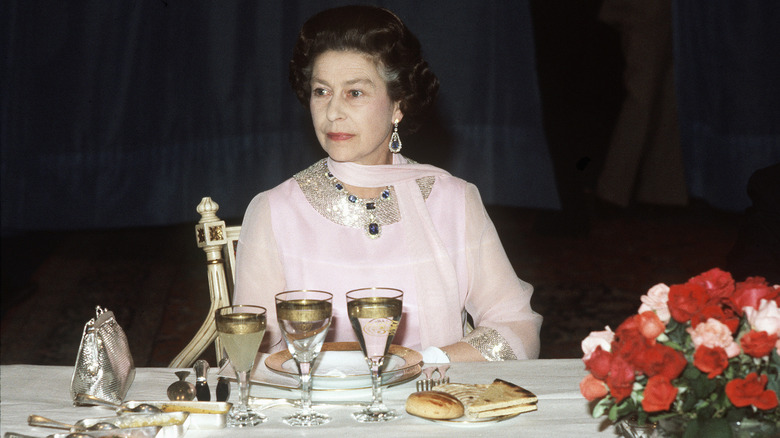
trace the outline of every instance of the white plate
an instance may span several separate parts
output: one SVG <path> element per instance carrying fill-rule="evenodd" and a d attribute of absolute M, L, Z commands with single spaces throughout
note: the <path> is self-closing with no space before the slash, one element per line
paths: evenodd
<path fill-rule="evenodd" d="M 481 426 L 495 423 L 519 416 L 520 412 L 515 414 L 511 414 L 500 416 L 484 418 L 472 418 L 465 416 L 455 419 L 445 420 L 427 419 L 429 420 L 438 423 L 454 426 L 470 427 L 475 426 Z"/>
<path fill-rule="evenodd" d="M 314 365 L 312 383 L 314 390 L 338 390 L 363 389 L 371 387 L 371 379 L 368 366 L 357 342 L 335 342 L 325 344 Z M 391 345 L 388 354 L 382 375 L 382 386 L 390 386 L 406 382 L 417 377 L 421 371 L 422 356 L 419 352 L 397 345 Z M 272 371 L 288 379 L 288 385 L 274 385 L 291 388 L 299 388 L 297 367 L 289 352 L 285 350 L 272 354 L 265 359 L 265 366 Z M 294 382 L 291 386 L 289 380 Z"/>

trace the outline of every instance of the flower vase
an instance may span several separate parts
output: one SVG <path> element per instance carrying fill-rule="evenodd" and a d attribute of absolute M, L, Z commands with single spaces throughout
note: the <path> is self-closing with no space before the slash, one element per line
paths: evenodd
<path fill-rule="evenodd" d="M 753 438 L 776 437 L 780 436 L 780 425 L 767 421 L 761 421 L 747 418 L 741 421 L 731 423 L 732 432 L 734 438 Z"/>
<path fill-rule="evenodd" d="M 636 417 L 632 417 L 628 417 L 621 420 L 616 423 L 616 429 L 619 435 L 624 438 L 659 438 L 663 436 L 659 434 L 658 424 L 653 422 L 648 422 L 643 425 L 639 424 Z"/>

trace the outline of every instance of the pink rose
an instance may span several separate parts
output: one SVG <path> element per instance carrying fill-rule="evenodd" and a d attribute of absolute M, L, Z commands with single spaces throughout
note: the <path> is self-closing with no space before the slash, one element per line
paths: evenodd
<path fill-rule="evenodd" d="M 709 318 L 707 321 L 699 324 L 694 328 L 688 328 L 687 331 L 691 337 L 695 348 L 703 345 L 711 349 L 719 347 L 726 351 L 727 356 L 731 358 L 740 354 L 741 350 L 740 345 L 734 341 L 731 331 L 728 326 L 713 318 Z"/>
<path fill-rule="evenodd" d="M 649 289 L 646 295 L 642 295 L 640 299 L 642 303 L 637 313 L 642 313 L 649 310 L 655 311 L 659 318 L 666 324 L 670 321 L 671 317 L 667 303 L 668 301 L 669 287 L 665 284 L 659 283 Z"/>
<path fill-rule="evenodd" d="M 743 310 L 752 328 L 756 331 L 764 331 L 771 335 L 775 335 L 780 333 L 780 311 L 776 302 L 772 300 L 765 300 L 761 299 L 758 311 L 752 307 L 744 307 Z"/>
<path fill-rule="evenodd" d="M 581 381 L 580 386 L 581 394 L 589 401 L 594 401 L 603 397 L 609 393 L 607 385 L 602 381 L 595 378 L 592 374 L 589 374 Z"/>
<path fill-rule="evenodd" d="M 647 311 L 636 315 L 638 327 L 643 336 L 648 339 L 654 340 L 665 331 L 666 327 L 655 312 L 651 311 Z"/>
<path fill-rule="evenodd" d="M 585 361 L 589 360 L 591 355 L 596 349 L 597 347 L 601 346 L 602 350 L 607 352 L 611 351 L 611 344 L 614 338 L 614 333 L 609 326 L 605 326 L 605 331 L 593 331 L 582 341 L 581 346 L 584 354 L 583 359 Z"/>

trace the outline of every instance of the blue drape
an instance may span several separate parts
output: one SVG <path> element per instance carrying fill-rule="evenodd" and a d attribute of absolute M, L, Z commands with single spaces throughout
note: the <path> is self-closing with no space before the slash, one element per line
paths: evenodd
<path fill-rule="evenodd" d="M 739 1 L 721 0 L 695 1 L 679 0 L 674 3 L 674 44 L 681 140 L 685 157 L 689 191 L 692 195 L 706 200 L 717 208 L 740 210 L 750 205 L 746 189 L 749 177 L 755 171 L 780 161 L 780 3 L 774 0 Z"/>
<path fill-rule="evenodd" d="M 291 0 L 198 2 L 175 0 L 63 2 L 58 0 L 35 2 L 8 0 L 1 4 L 3 66 L 0 127 L 2 150 L 2 230 L 117 227 L 171 224 L 198 220 L 194 208 L 202 196 L 212 196 L 221 206 L 221 217 L 240 217 L 252 196 L 275 185 L 323 156 L 313 135 L 307 113 L 295 99 L 287 83 L 287 65 L 296 33 L 307 17 L 324 8 L 349 2 Z M 541 126 L 530 15 L 527 1 L 505 1 L 396 0 L 376 3 L 395 10 L 420 39 L 428 59 L 443 86 L 434 119 L 418 135 L 404 139 L 404 152 L 413 158 L 438 165 L 478 185 L 486 203 L 555 209 L 559 206 L 551 164 Z"/>

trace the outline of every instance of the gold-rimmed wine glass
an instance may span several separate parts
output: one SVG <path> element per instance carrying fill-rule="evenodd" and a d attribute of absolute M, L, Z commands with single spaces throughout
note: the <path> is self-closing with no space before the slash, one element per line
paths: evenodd
<path fill-rule="evenodd" d="M 266 330 L 266 309 L 260 306 L 242 305 L 234 305 L 220 308 L 215 311 L 216 328 L 223 346 L 232 366 L 236 373 L 239 385 L 239 404 L 233 406 L 228 414 L 227 426 L 236 427 L 243 427 L 254 426 L 267 421 L 267 417 L 252 410 L 248 405 L 249 389 L 249 374 L 253 367 L 256 356 Z"/>
<path fill-rule="evenodd" d="M 402 307 L 403 292 L 397 289 L 376 287 L 353 290 L 346 294 L 348 315 L 371 372 L 372 384 L 372 404 L 362 410 L 351 415 L 359 422 L 382 422 L 394 420 L 401 417 L 396 411 L 388 408 L 382 401 L 381 374 L 384 361 L 399 324 L 402 314 Z"/>
<path fill-rule="evenodd" d="M 324 424 L 330 421 L 330 416 L 312 410 L 311 394 L 312 386 L 312 365 L 322 348 L 332 318 L 332 294 L 327 292 L 310 290 L 285 291 L 276 295 L 276 308 L 279 327 L 291 354 L 299 370 L 301 389 L 301 409 L 282 419 L 287 425 L 307 427 Z"/>

